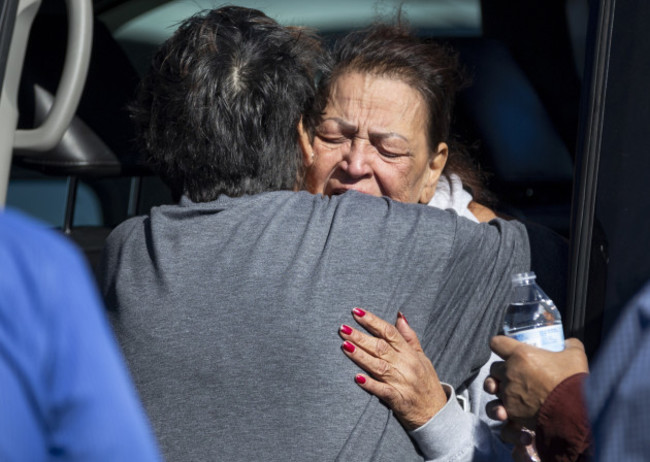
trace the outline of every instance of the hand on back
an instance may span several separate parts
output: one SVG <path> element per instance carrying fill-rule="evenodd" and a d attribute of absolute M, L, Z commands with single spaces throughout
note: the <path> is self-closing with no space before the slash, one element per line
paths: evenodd
<path fill-rule="evenodd" d="M 346 325 L 341 326 L 339 332 L 344 341 L 342 348 L 345 354 L 369 374 L 357 374 L 355 380 L 362 388 L 378 397 L 390 407 L 398 419 L 407 430 L 413 430 L 425 424 L 446 404 L 447 398 L 432 363 L 424 353 L 415 333 L 410 327 L 401 312 L 394 326 L 366 311 L 355 307 L 353 314 L 356 321 L 373 335 L 368 335 Z"/>

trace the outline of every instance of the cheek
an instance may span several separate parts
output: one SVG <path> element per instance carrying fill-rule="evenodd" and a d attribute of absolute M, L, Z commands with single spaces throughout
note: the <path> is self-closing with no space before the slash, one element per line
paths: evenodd
<path fill-rule="evenodd" d="M 426 187 L 429 177 L 428 158 L 423 161 L 421 161 L 417 167 L 413 169 L 410 181 L 411 184 L 410 191 L 413 202 L 418 202 L 422 193 L 423 189 Z"/>
<path fill-rule="evenodd" d="M 335 170 L 342 157 L 340 151 L 324 145 L 316 140 L 312 146 L 314 153 L 314 162 L 309 168 L 307 172 L 308 189 L 314 193 L 323 193 L 325 185 Z"/>
<path fill-rule="evenodd" d="M 399 166 L 393 165 L 388 168 L 378 169 L 375 170 L 375 175 L 384 194 L 395 200 L 402 202 L 418 202 L 420 194 L 421 185 L 420 176 L 414 171 L 406 166 Z"/>

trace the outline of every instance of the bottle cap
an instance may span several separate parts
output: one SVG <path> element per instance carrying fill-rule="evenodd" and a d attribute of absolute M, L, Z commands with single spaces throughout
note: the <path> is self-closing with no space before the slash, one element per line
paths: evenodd
<path fill-rule="evenodd" d="M 532 272 L 517 273 L 512 276 L 512 281 L 513 285 L 522 284 L 522 283 L 530 281 L 536 279 L 536 277 L 535 273 L 531 271 Z"/>

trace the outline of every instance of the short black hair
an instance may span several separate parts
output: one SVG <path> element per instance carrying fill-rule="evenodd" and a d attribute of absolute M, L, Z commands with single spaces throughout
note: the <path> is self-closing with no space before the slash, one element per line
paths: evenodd
<path fill-rule="evenodd" d="M 301 117 L 313 104 L 315 89 L 314 77 L 322 58 L 320 43 L 312 33 L 300 28 L 282 26 L 258 10 L 230 6 L 199 13 L 182 22 L 177 31 L 163 44 L 154 57 L 148 73 L 142 80 L 137 99 L 131 106 L 131 113 L 136 126 L 137 138 L 149 164 L 171 188 L 176 195 L 185 194 L 196 203 L 214 200 L 221 194 L 233 196 L 293 188 L 301 166 L 297 127 Z"/>

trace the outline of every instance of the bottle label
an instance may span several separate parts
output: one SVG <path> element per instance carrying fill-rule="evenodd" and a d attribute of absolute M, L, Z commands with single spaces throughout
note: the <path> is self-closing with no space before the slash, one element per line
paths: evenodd
<path fill-rule="evenodd" d="M 508 336 L 522 342 L 536 347 L 545 349 L 550 351 L 557 352 L 564 350 L 564 338 L 562 324 L 557 324 L 555 325 L 547 326 L 523 330 L 515 333 L 508 334 Z"/>

